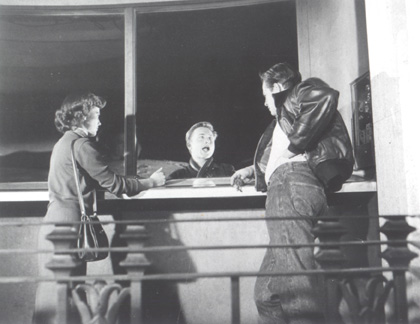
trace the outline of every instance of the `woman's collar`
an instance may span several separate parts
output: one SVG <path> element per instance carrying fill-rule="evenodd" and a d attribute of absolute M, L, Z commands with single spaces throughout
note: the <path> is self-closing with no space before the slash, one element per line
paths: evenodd
<path fill-rule="evenodd" d="M 82 128 L 78 128 L 72 131 L 81 137 L 88 137 L 88 133 L 84 130 Z"/>

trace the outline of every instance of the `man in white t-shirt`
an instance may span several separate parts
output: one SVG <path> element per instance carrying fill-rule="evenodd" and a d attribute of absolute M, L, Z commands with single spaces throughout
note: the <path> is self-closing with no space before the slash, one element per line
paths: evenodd
<path fill-rule="evenodd" d="M 320 79 L 311 78 L 301 82 L 301 74 L 286 63 L 279 63 L 260 75 L 262 82 L 262 88 L 266 106 L 274 118 L 260 139 L 255 155 L 254 165 L 236 171 L 231 178 L 231 182 L 234 186 L 240 180 L 245 182 L 254 177 L 257 191 L 267 191 L 266 208 L 266 217 L 279 219 L 266 221 L 271 245 L 314 243 L 312 227 L 317 217 L 325 215 L 328 209 L 325 191 L 337 191 L 352 173 L 354 161 L 350 139 L 345 125 L 337 108 L 339 93 Z M 296 324 L 325 322 L 320 297 L 320 287 L 316 276 L 262 276 L 257 278 L 254 296 L 260 317 L 260 323 L 281 323 Z M 269 248 L 262 263 L 260 272 L 295 272 L 316 269 L 312 248 Z"/>

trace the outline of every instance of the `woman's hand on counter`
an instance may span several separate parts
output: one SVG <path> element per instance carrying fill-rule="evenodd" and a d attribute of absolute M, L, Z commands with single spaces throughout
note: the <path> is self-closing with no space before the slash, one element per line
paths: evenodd
<path fill-rule="evenodd" d="M 162 171 L 162 168 L 160 168 L 152 174 L 152 175 L 148 178 L 152 180 L 152 187 L 157 187 L 165 185 L 166 181 L 166 177 Z"/>

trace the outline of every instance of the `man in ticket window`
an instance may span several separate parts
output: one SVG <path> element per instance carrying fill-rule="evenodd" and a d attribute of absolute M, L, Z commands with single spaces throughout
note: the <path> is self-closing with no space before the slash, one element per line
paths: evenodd
<path fill-rule="evenodd" d="M 189 150 L 191 157 L 188 165 L 175 171 L 167 177 L 171 179 L 200 178 L 223 177 L 230 177 L 236 171 L 232 165 L 223 163 L 215 163 L 213 157 L 215 149 L 215 142 L 217 137 L 217 133 L 214 129 L 211 123 L 204 121 L 195 124 L 188 130 L 185 137 L 187 149 Z"/>

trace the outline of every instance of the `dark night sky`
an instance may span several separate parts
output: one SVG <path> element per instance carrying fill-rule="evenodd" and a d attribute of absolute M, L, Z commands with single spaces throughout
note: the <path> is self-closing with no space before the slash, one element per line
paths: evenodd
<path fill-rule="evenodd" d="M 229 162 L 240 168 L 251 159 L 260 135 L 271 118 L 264 105 L 258 73 L 278 62 L 286 60 L 297 67 L 297 40 L 295 7 L 293 1 L 226 9 L 138 15 L 138 111 L 137 116 L 138 136 L 142 147 L 141 158 L 186 161 L 189 157 L 184 138 L 185 133 L 192 124 L 205 120 L 211 122 L 219 134 L 216 144 L 215 158 L 221 162 Z M 12 148 L 30 150 L 50 150 L 59 136 L 53 125 L 54 113 L 67 93 L 79 90 L 89 90 L 107 98 L 108 104 L 102 115 L 101 140 L 111 143 L 123 129 L 124 90 L 123 39 L 122 19 L 94 18 L 89 20 L 61 18 L 34 20 L 30 26 L 27 19 L 23 22 L 18 18 L 1 21 L 0 50 L 0 156 Z M 90 26 L 97 34 L 98 41 L 86 41 L 90 34 L 85 31 Z M 44 39 L 48 34 L 44 28 L 51 28 L 51 39 Z M 18 41 L 10 41 L 10 37 L 18 37 Z M 25 39 L 25 32 L 34 34 Z"/>

